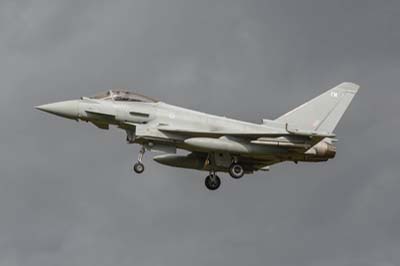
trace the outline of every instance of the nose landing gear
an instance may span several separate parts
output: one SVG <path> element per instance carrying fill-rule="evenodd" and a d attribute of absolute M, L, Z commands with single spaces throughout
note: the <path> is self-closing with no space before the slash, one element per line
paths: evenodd
<path fill-rule="evenodd" d="M 143 163 L 139 162 L 135 163 L 135 164 L 133 168 L 135 172 L 135 173 L 140 174 L 144 172 L 145 168 Z"/>
<path fill-rule="evenodd" d="M 143 157 L 145 153 L 145 148 L 143 145 L 139 153 L 138 158 L 138 162 L 134 164 L 133 171 L 134 169 L 135 173 L 140 174 L 144 172 L 145 168 L 143 163 L 142 162 Z"/>

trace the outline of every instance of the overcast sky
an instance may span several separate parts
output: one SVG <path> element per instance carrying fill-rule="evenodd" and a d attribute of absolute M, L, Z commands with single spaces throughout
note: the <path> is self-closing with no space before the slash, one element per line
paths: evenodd
<path fill-rule="evenodd" d="M 400 91 L 400 4 L 398 0 L 144 0 L 84 1 L 40 0 L 33 1 L 1 0 L 0 5 L 0 117 L 0 266 L 87 265 L 185 265 L 373 266 L 400 266 L 400 177 L 399 173 Z M 125 133 L 117 130 L 103 131 L 85 123 L 78 123 L 46 114 L 33 109 L 36 105 L 86 96 L 115 87 L 124 87 L 184 107 L 259 123 L 262 118 L 274 118 L 343 81 L 357 82 L 362 86 L 359 93 L 337 129 L 339 139 L 337 159 L 323 164 L 283 164 L 272 167 L 271 172 L 251 175 L 236 181 L 224 175 L 221 190 L 208 192 L 204 186 L 205 173 L 165 167 L 157 164 L 146 154 L 146 172 L 139 176 L 133 174 L 131 168 L 139 147 L 125 144 Z"/>

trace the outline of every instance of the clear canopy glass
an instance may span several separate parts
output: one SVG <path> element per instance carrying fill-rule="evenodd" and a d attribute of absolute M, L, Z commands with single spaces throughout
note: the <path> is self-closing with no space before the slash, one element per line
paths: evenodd
<path fill-rule="evenodd" d="M 157 102 L 157 101 L 149 97 L 145 96 L 125 90 L 117 89 L 113 90 L 111 90 L 106 92 L 102 92 L 95 95 L 89 98 L 95 99 L 108 100 L 109 100 L 129 102 L 140 102 L 153 103 Z"/>

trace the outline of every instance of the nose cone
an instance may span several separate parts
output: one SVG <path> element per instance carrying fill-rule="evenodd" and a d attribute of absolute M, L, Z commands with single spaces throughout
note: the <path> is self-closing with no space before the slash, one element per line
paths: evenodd
<path fill-rule="evenodd" d="M 79 101 L 77 100 L 73 100 L 69 101 L 66 101 L 47 104 L 35 107 L 36 109 L 49 113 L 66 118 L 73 119 L 77 119 L 79 114 Z"/>

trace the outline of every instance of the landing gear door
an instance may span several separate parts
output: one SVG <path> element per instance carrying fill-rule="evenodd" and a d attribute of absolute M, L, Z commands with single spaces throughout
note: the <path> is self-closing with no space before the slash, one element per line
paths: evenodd
<path fill-rule="evenodd" d="M 232 163 L 232 159 L 230 154 L 225 152 L 226 153 L 217 153 L 219 152 L 215 153 L 215 162 L 216 166 L 220 167 L 229 168 L 229 167 Z"/>
<path fill-rule="evenodd" d="M 127 138 L 126 138 L 128 143 L 134 143 L 136 139 L 136 128 L 137 127 L 133 128 L 126 129 Z"/>
<path fill-rule="evenodd" d="M 134 143 L 136 139 L 137 134 L 136 133 L 136 129 L 137 129 L 136 125 L 129 123 L 124 123 L 119 125 L 120 128 L 125 129 L 126 133 L 127 134 L 126 139 L 128 143 Z"/>
<path fill-rule="evenodd" d="M 168 145 L 157 143 L 150 142 L 145 145 L 146 149 L 151 151 L 154 152 L 160 152 L 170 154 L 176 154 L 177 150 L 176 146 L 170 145 Z"/>

